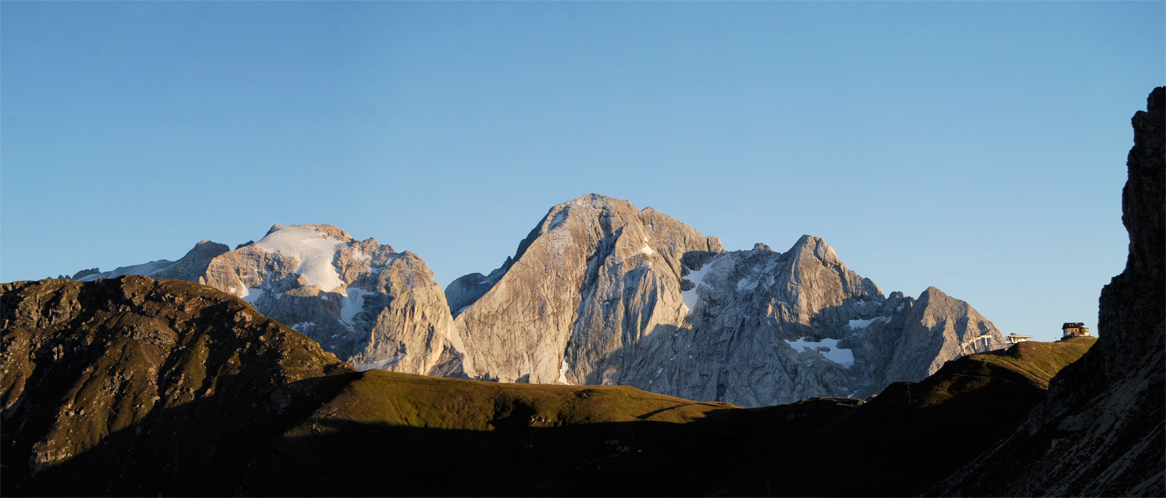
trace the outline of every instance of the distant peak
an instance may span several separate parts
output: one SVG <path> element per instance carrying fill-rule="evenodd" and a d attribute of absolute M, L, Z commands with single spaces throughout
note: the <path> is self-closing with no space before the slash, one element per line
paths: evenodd
<path fill-rule="evenodd" d="M 934 286 L 930 286 L 920 294 L 920 300 L 951 298 L 946 293 Z"/>
<path fill-rule="evenodd" d="M 316 230 L 326 237 L 333 237 L 345 242 L 353 242 L 356 240 L 345 231 L 333 225 L 327 224 L 312 224 L 290 225 L 284 225 L 276 224 L 271 227 L 265 236 L 269 236 L 273 233 L 287 229 L 307 228 Z"/>
<path fill-rule="evenodd" d="M 831 266 L 842 263 L 831 246 L 822 239 L 818 237 L 806 234 L 800 237 L 798 241 L 792 246 L 789 252 L 806 256 L 811 256 L 819 260 L 824 264 Z"/>

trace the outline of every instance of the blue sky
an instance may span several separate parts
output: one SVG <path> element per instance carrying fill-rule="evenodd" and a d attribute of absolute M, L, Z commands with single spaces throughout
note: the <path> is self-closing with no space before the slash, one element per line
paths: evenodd
<path fill-rule="evenodd" d="M 969 302 L 1004 331 L 1053 340 L 1065 320 L 1095 326 L 1099 289 L 1124 267 L 1128 239 L 1120 221 L 1120 195 L 1132 133 L 1129 120 L 1153 87 L 1166 84 L 1166 2 L 888 2 L 658 3 L 152 2 L 4 2 L 0 6 L 0 281 L 38 279 L 97 266 L 106 269 L 158 259 L 177 259 L 202 238 L 233 245 L 260 238 L 272 224 L 328 223 L 424 257 L 443 286 L 462 274 L 495 269 L 552 205 L 594 192 L 654 207 L 739 250 L 761 241 L 783 252 L 805 232 L 825 238 L 850 268 L 890 291 L 916 296 L 930 285 Z"/>

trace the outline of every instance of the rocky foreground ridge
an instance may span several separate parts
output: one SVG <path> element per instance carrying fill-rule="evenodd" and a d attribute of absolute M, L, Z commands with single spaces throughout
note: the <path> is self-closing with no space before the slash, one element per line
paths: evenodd
<path fill-rule="evenodd" d="M 760 243 L 749 251 L 724 251 L 718 240 L 653 209 L 638 209 L 629 202 L 593 194 L 553 207 L 520 245 L 516 254 L 488 275 L 472 274 L 457 279 L 442 292 L 422 258 L 370 240 L 358 241 L 332 225 L 274 226 L 262 240 L 231 249 L 205 240 L 177 262 L 159 261 L 104 273 L 92 269 L 73 276 L 83 282 L 131 273 L 203 283 L 244 299 L 263 314 L 297 329 L 357 368 L 513 382 L 633 386 L 652 392 L 698 400 L 724 401 L 743 406 L 763 406 L 819 396 L 869 396 L 894 381 L 918 381 L 962 355 L 1002 348 L 1006 344 L 997 328 L 968 304 L 931 287 L 915 299 L 898 292 L 885 296 L 876 284 L 848 269 L 831 247 L 818 237 L 804 236 L 783 254 Z"/>
<path fill-rule="evenodd" d="M 251 306 L 211 287 L 180 281 L 127 276 L 90 283 L 62 280 L 0 284 L 0 321 L 3 325 L 0 354 L 0 417 L 4 495 L 129 495 L 184 494 L 208 496 L 234 495 L 254 446 L 281 433 L 288 423 L 336 392 L 327 379 L 354 370 L 305 336 L 257 313 Z M 38 475 L 34 488 L 20 485 Z"/>

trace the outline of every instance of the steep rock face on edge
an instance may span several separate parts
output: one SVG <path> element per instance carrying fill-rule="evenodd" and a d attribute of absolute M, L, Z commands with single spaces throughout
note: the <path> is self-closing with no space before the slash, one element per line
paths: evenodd
<path fill-rule="evenodd" d="M 988 495 L 1033 496 L 1166 496 L 1166 262 L 1166 147 L 1166 89 L 1158 87 L 1149 95 L 1146 112 L 1139 111 L 1133 116 L 1134 143 L 1127 160 L 1128 180 L 1122 192 L 1123 222 L 1131 238 L 1126 269 L 1103 288 L 1099 302 L 1098 343 L 1082 359 L 1061 371 L 1051 382 L 1047 400 L 1031 412 L 1027 422 L 993 448 L 927 493 L 960 496 Z"/>
<path fill-rule="evenodd" d="M 175 280 L 157 281 L 137 275 L 90 283 L 62 280 L 0 284 L 2 335 L 0 394 L 5 494 L 110 494 L 139 495 L 176 490 L 205 495 L 233 494 L 235 489 L 215 486 L 240 479 L 254 443 L 278 434 L 296 412 L 314 409 L 332 394 L 323 376 L 353 371 L 315 342 L 259 314 L 247 304 L 215 289 Z M 60 475 L 62 464 L 72 469 Z"/>
<path fill-rule="evenodd" d="M 362 369 L 382 369 L 411 373 L 460 376 L 461 351 L 452 332 L 452 321 L 444 295 L 423 259 L 410 252 L 399 253 L 371 238 L 360 242 L 333 225 L 274 225 L 262 240 L 229 251 L 225 245 L 202 241 L 178 262 L 161 261 L 77 277 L 84 282 L 126 274 L 139 274 L 157 278 L 173 278 L 209 285 L 246 300 L 264 315 L 288 325 L 320 343 L 326 349 Z"/>
<path fill-rule="evenodd" d="M 751 251 L 723 252 L 718 241 L 652 209 L 639 211 L 627 201 L 591 195 L 554 207 L 522 243 L 516 255 L 488 277 L 472 273 L 450 285 L 458 302 L 455 329 L 467 349 L 466 373 L 479 378 L 547 383 L 632 385 L 649 391 L 692 399 L 725 401 L 745 406 L 769 405 L 818 396 L 868 395 L 879 391 L 891 381 L 919 381 L 959 355 L 1001 348 L 1005 342 L 995 327 L 966 304 L 931 288 L 916 301 L 896 292 L 887 300 L 875 284 L 849 270 L 820 238 L 804 236 L 787 253 L 775 253 L 761 243 Z"/>

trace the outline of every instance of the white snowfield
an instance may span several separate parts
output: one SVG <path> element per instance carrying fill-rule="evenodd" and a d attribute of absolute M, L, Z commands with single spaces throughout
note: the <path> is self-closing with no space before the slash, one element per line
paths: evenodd
<path fill-rule="evenodd" d="M 346 289 L 348 294 L 342 301 L 342 306 L 340 314 L 341 319 L 350 330 L 354 330 L 354 321 L 355 317 L 363 308 L 366 295 L 370 295 L 375 293 L 354 287 Z"/>
<path fill-rule="evenodd" d="M 681 296 L 689 314 L 695 309 L 696 305 L 699 300 L 699 296 L 697 290 L 701 285 L 706 273 L 712 268 L 713 264 L 719 257 L 719 256 L 703 265 L 701 270 L 694 271 L 690 270 L 690 273 L 685 278 L 695 285 L 689 290 L 681 292 Z"/>
<path fill-rule="evenodd" d="M 804 352 L 816 351 L 828 360 L 846 367 L 850 367 L 854 362 L 853 352 L 848 349 L 837 347 L 838 340 L 834 339 L 822 339 L 818 342 L 813 342 L 807 341 L 804 337 L 794 341 L 785 341 L 796 350 L 800 349 Z"/>
<path fill-rule="evenodd" d="M 394 364 L 402 358 L 401 354 L 378 361 L 360 364 L 355 366 L 359 371 L 378 370 L 383 369 L 389 365 Z"/>
<path fill-rule="evenodd" d="M 557 382 L 564 385 L 571 385 L 571 383 L 566 379 L 565 375 L 569 370 L 569 368 L 565 355 L 560 365 L 559 376 Z"/>
<path fill-rule="evenodd" d="M 277 229 L 253 245 L 269 253 L 278 253 L 296 258 L 299 262 L 296 272 L 304 277 L 310 285 L 319 284 L 324 292 L 343 292 L 344 283 L 340 278 L 333 263 L 337 255 L 347 244 L 312 227 L 298 226 L 288 226 Z"/>

